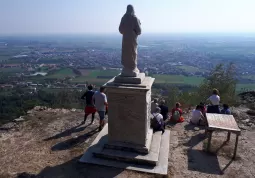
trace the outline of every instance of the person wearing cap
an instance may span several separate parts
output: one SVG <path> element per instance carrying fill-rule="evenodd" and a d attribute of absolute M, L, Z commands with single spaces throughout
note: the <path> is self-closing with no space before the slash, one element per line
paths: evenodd
<path fill-rule="evenodd" d="M 181 107 L 180 109 L 181 105 L 179 102 L 177 102 L 175 108 L 172 109 L 172 115 L 170 121 L 175 122 L 183 122 L 184 121 L 184 117 L 183 119 L 182 114 L 183 113 Z"/>
<path fill-rule="evenodd" d="M 156 106 L 155 111 L 152 115 L 153 115 L 153 118 L 151 124 L 152 128 L 154 132 L 158 131 L 162 131 L 162 135 L 164 133 L 165 129 L 165 125 L 162 114 L 160 114 L 161 110 L 158 106 L 157 108 Z"/>

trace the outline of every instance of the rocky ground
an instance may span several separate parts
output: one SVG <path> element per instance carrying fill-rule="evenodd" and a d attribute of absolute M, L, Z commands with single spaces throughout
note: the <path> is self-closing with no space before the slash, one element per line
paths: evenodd
<path fill-rule="evenodd" d="M 0 178 L 16 177 L 23 178 L 35 177 L 56 178 L 77 178 L 81 177 L 96 178 L 106 178 L 117 177 L 124 178 L 128 177 L 133 178 L 154 177 L 154 175 L 146 174 L 106 167 L 80 164 L 78 160 L 97 135 L 97 129 L 98 122 L 90 126 L 90 117 L 86 124 L 82 125 L 83 111 L 79 110 L 53 109 L 42 107 L 35 107 L 33 110 L 29 111 L 27 116 L 22 117 L 15 121 L 0 127 Z M 178 177 L 182 178 L 195 177 L 214 177 L 249 178 L 255 177 L 255 119 L 253 110 L 250 110 L 245 107 L 234 108 L 234 114 L 242 131 L 239 144 L 238 151 L 237 160 L 233 161 L 231 159 L 234 147 L 234 136 L 231 137 L 231 141 L 227 145 L 223 145 L 227 133 L 221 132 L 214 133 L 212 141 L 212 155 L 203 151 L 207 141 L 204 135 L 204 128 L 195 127 L 188 124 L 189 114 L 185 114 L 186 122 L 179 124 L 166 126 L 171 130 L 171 141 L 168 177 Z"/>

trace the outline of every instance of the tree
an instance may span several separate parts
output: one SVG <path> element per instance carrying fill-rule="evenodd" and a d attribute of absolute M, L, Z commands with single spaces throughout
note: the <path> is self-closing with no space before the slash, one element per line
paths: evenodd
<path fill-rule="evenodd" d="M 198 90 L 199 96 L 200 101 L 205 101 L 212 93 L 212 89 L 216 88 L 217 89 L 218 89 L 220 93 L 221 99 L 224 103 L 233 104 L 236 102 L 236 85 L 237 81 L 236 76 L 236 69 L 234 64 L 232 63 L 231 63 L 226 67 L 222 64 L 217 65 L 210 73 L 208 77 L 203 81 Z"/>
<path fill-rule="evenodd" d="M 236 96 L 236 82 L 237 84 L 236 75 L 236 69 L 234 64 L 230 63 L 227 67 L 222 64 L 217 65 L 204 80 L 198 88 L 193 91 L 188 91 L 184 92 L 179 89 L 180 88 L 174 87 L 170 87 L 169 92 L 167 99 L 169 106 L 174 106 L 175 102 L 179 102 L 185 107 L 193 106 L 198 104 L 201 102 L 205 102 L 208 97 L 212 94 L 212 90 L 215 88 L 219 90 L 221 99 L 221 102 L 226 103 L 232 105 L 236 104 L 237 101 Z"/>

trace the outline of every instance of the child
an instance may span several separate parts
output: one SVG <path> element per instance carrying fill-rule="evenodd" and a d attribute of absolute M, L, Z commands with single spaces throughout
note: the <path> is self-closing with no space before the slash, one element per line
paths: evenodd
<path fill-rule="evenodd" d="M 223 109 L 221 110 L 221 114 L 229 114 L 230 116 L 231 112 L 228 105 L 227 104 L 223 104 Z"/>
<path fill-rule="evenodd" d="M 181 104 L 177 102 L 176 105 L 176 107 L 172 109 L 172 115 L 170 121 L 177 122 L 183 122 L 184 120 L 184 118 L 182 116 L 182 112 L 181 107 L 180 109 Z"/>

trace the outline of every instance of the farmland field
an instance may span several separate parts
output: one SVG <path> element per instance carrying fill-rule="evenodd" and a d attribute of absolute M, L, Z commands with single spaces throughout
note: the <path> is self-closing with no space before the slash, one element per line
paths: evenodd
<path fill-rule="evenodd" d="M 75 76 L 75 74 L 72 69 L 68 68 L 64 68 L 59 70 L 58 70 L 53 73 L 46 76 L 45 78 L 51 78 L 62 79 L 66 77 L 71 77 Z"/>
<path fill-rule="evenodd" d="M 155 83 L 163 83 L 180 84 L 184 84 L 196 86 L 200 84 L 204 78 L 200 77 L 194 77 L 192 76 L 188 77 L 181 75 L 153 75 L 152 77 L 156 78 L 155 79 Z"/>
<path fill-rule="evenodd" d="M 181 69 L 182 69 L 187 72 L 192 73 L 199 72 L 203 72 L 207 70 L 201 69 L 200 69 L 196 67 L 184 65 L 182 66 L 177 67 Z"/>

